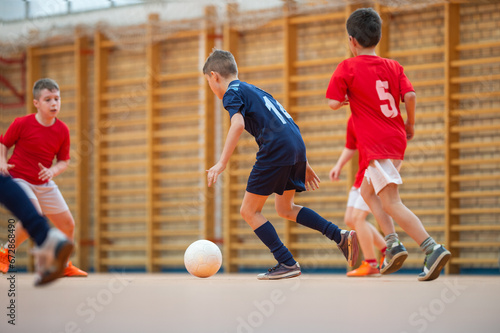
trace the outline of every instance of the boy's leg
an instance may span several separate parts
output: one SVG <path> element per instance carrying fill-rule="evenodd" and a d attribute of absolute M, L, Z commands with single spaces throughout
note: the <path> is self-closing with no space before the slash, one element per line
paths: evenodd
<path fill-rule="evenodd" d="M 30 236 L 26 230 L 21 222 L 17 222 L 19 223 L 16 223 L 15 234 L 15 243 L 16 249 L 30 237 Z M 39 215 L 43 215 L 40 206 L 37 199 L 30 199 L 31 202 L 34 207 Z M 22 221 L 24 220 L 19 219 Z"/>
<path fill-rule="evenodd" d="M 267 273 L 257 275 L 260 280 L 289 278 L 297 276 L 301 274 L 300 267 L 289 250 L 281 241 L 274 227 L 262 214 L 262 209 L 268 197 L 269 196 L 257 195 L 246 191 L 241 207 L 240 212 L 245 221 L 251 226 L 257 236 L 269 249 L 278 263 L 275 267 L 271 268 Z"/>
<path fill-rule="evenodd" d="M 361 187 L 361 194 L 364 200 L 369 207 L 377 222 L 385 236 L 395 233 L 395 229 L 394 224 L 391 218 L 384 210 L 380 199 L 375 192 L 373 186 L 369 184 L 366 178 L 364 178 Z"/>
<path fill-rule="evenodd" d="M 46 214 L 46 216 L 54 225 L 57 228 L 66 235 L 68 239 L 73 240 L 74 234 L 75 223 L 71 213 L 69 210 L 56 214 Z"/>

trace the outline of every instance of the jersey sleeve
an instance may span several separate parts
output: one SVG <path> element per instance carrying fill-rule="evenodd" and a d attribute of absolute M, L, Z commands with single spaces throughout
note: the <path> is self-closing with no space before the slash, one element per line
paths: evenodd
<path fill-rule="evenodd" d="M 352 150 L 356 150 L 357 148 L 357 140 L 355 135 L 353 121 L 351 116 L 348 121 L 346 135 L 346 142 L 345 147 Z"/>
<path fill-rule="evenodd" d="M 338 101 L 340 102 L 345 100 L 345 97 L 347 93 L 347 77 L 348 73 L 345 64 L 345 60 L 338 65 L 331 78 L 326 92 L 326 98 Z"/>
<path fill-rule="evenodd" d="M 60 148 L 56 155 L 58 161 L 65 161 L 70 160 L 70 137 L 69 128 L 64 124 L 63 123 L 64 132 L 63 136 L 63 140 Z"/>
<path fill-rule="evenodd" d="M 229 112 L 230 118 L 235 114 L 239 112 L 244 116 L 245 116 L 244 111 L 244 103 L 238 91 L 240 89 L 238 88 L 229 87 L 225 94 L 224 93 L 223 101 L 223 105 L 225 109 Z"/>
<path fill-rule="evenodd" d="M 401 99 L 404 103 L 404 95 L 409 92 L 415 91 L 410 81 L 406 75 L 405 75 L 403 67 L 400 64 L 400 76 L 399 74 L 400 88 Z"/>
<path fill-rule="evenodd" d="M 12 124 L 11 124 L 7 130 L 4 135 L 0 136 L 0 143 L 1 143 L 7 147 L 8 149 L 15 145 L 18 140 L 20 136 L 20 132 L 21 128 L 20 123 L 20 119 L 16 118 Z"/>

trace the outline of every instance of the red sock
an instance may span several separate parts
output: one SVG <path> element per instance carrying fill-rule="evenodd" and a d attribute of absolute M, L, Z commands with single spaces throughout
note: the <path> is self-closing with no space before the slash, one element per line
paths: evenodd
<path fill-rule="evenodd" d="M 377 267 L 377 260 L 375 259 L 366 259 L 365 262 L 366 262 L 372 266 L 373 267 Z"/>
<path fill-rule="evenodd" d="M 383 247 L 385 248 L 381 249 L 381 252 L 383 256 L 385 256 L 387 248 L 388 247 Z"/>

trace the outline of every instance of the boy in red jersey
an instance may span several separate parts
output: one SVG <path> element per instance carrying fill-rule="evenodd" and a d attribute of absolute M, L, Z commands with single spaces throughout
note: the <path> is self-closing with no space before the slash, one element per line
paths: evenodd
<path fill-rule="evenodd" d="M 60 120 L 56 118 L 59 113 L 61 104 L 60 91 L 56 82 L 50 79 L 40 79 L 34 85 L 33 89 L 34 105 L 37 109 L 37 113 L 17 118 L 15 120 L 0 139 L 0 173 L 5 174 L 10 173 L 16 183 L 22 188 L 39 212 L 44 214 L 49 220 L 71 240 L 73 240 L 74 226 L 74 220 L 64 199 L 55 183 L 52 179 L 66 170 L 69 163 L 70 137 L 68 127 Z M 69 262 L 64 271 L 64 276 L 87 276 L 87 273 L 75 267 Z M 29 237 L 22 227 L 21 223 L 16 228 L 16 248 Z M 7 161 L 8 150 L 15 145 L 11 158 Z M 4 253 L 0 252 L 0 261 L 4 261 Z M 53 165 L 54 156 L 58 161 Z"/>
<path fill-rule="evenodd" d="M 364 201 L 360 192 L 360 188 L 368 163 L 363 153 L 359 151 L 358 169 L 353 186 L 350 191 L 344 219 L 346 225 L 355 230 L 357 234 L 360 247 L 363 252 L 364 259 L 360 267 L 347 273 L 348 277 L 380 276 L 380 270 L 374 249 L 374 245 L 381 251 L 382 259 L 385 255 L 386 247 L 384 238 L 380 234 L 378 230 L 370 223 L 366 219 L 371 210 Z M 338 181 L 341 171 L 344 166 L 354 155 L 358 147 L 352 117 L 349 117 L 346 135 L 346 144 L 336 164 L 330 171 L 329 176 L 332 181 Z M 382 209 L 379 205 L 378 209 Z M 388 215 L 385 216 L 390 219 Z"/>
<path fill-rule="evenodd" d="M 416 96 L 412 86 L 405 74 L 401 65 L 395 61 L 378 57 L 375 53 L 375 48 L 380 40 L 382 21 L 377 12 L 370 8 L 361 8 L 352 13 L 347 21 L 346 26 L 349 37 L 349 45 L 354 57 L 345 60 L 339 64 L 332 76 L 326 94 L 330 108 L 336 110 L 349 102 L 360 150 L 363 150 L 369 163 L 361 188 L 361 194 L 371 209 L 380 200 L 384 211 L 394 219 L 419 245 L 426 255 L 423 269 L 418 278 L 422 282 L 436 279 L 451 256 L 450 252 L 433 240 L 426 231 L 418 217 L 409 210 L 401 201 L 397 186 L 402 183 L 399 171 L 403 159 L 407 141 L 413 137 L 414 131 Z M 396 271 L 401 267 L 408 254 L 395 232 L 394 225 L 391 221 L 379 216 L 377 210 L 372 210 L 386 237 L 387 247 L 386 256 L 381 268 L 381 274 L 388 274 Z M 403 121 L 399 108 L 400 97 L 406 105 L 407 123 Z"/>

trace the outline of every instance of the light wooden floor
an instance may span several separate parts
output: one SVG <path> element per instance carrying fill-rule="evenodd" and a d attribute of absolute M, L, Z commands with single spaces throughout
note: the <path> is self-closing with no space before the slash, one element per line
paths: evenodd
<path fill-rule="evenodd" d="M 395 275 L 378 278 L 347 278 L 343 275 L 329 275 L 303 274 L 300 278 L 278 281 L 257 281 L 254 274 L 220 274 L 208 279 L 199 279 L 186 274 L 123 274 L 92 274 L 87 278 L 62 279 L 45 288 L 32 287 L 33 274 L 16 274 L 16 326 L 8 325 L 9 287 L 8 275 L 0 276 L 0 332 L 46 332 L 50 333 L 71 332 L 182 332 L 199 333 L 304 332 L 308 333 L 327 332 L 407 332 L 462 332 L 473 333 L 500 332 L 500 276 L 443 276 L 432 282 L 418 282 L 415 275 Z"/>

